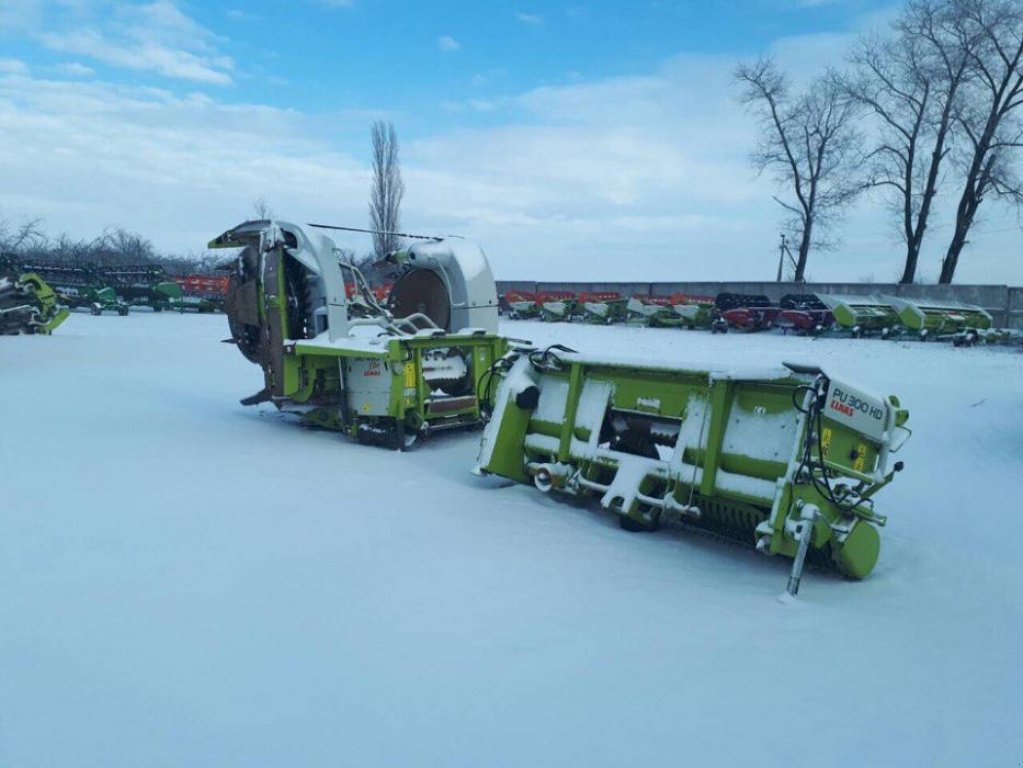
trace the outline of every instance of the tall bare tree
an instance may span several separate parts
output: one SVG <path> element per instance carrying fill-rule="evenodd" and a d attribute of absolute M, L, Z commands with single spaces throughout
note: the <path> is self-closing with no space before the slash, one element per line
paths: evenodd
<path fill-rule="evenodd" d="M 855 107 L 838 86 L 834 77 L 822 78 L 813 82 L 804 93 L 793 95 L 786 79 L 771 59 L 764 58 L 752 63 L 741 63 L 733 74 L 740 88 L 740 100 L 759 121 L 760 142 L 751 159 L 758 172 L 772 171 L 780 185 L 788 190 L 786 197 L 773 197 L 790 215 L 787 225 L 792 231 L 798 244 L 794 277 L 796 281 L 803 281 L 810 251 L 813 246 L 827 245 L 822 233 L 840 215 L 845 204 L 862 189 L 862 184 L 853 180 L 850 170 L 861 140 L 853 125 Z"/>
<path fill-rule="evenodd" d="M 890 190 L 892 209 L 907 251 L 900 283 L 914 283 L 920 253 L 942 177 L 941 170 L 951 148 L 953 126 L 962 115 L 962 92 L 969 76 L 969 58 L 961 48 L 942 45 L 945 0 L 911 0 L 893 25 L 891 36 L 871 36 L 859 41 L 852 54 L 853 73 L 839 78 L 839 84 L 851 98 L 866 108 L 874 117 L 878 128 L 868 154 L 869 185 Z"/>
<path fill-rule="evenodd" d="M 40 218 L 26 221 L 13 228 L 7 221 L 0 219 L 0 257 L 18 255 L 46 241 L 46 237 L 40 226 L 41 222 Z"/>
<path fill-rule="evenodd" d="M 978 210 L 988 195 L 1008 200 L 1018 205 L 1023 204 L 1023 182 L 1013 162 L 1018 149 L 1023 148 L 1023 123 L 1019 117 L 1023 103 L 1023 3 L 1019 0 L 948 0 L 941 41 L 949 49 L 965 52 L 972 75 L 967 94 L 966 105 L 958 120 L 963 139 L 964 150 L 959 158 L 963 177 L 963 184 L 956 211 L 955 229 L 943 261 L 939 282 L 951 284 Z"/>
<path fill-rule="evenodd" d="M 373 160 L 373 181 L 371 189 L 370 212 L 371 229 L 379 233 L 373 235 L 374 252 L 378 259 L 399 248 L 400 240 L 395 234 L 400 228 L 400 208 L 405 190 L 400 168 L 399 146 L 393 124 L 375 120 L 371 129 Z"/>

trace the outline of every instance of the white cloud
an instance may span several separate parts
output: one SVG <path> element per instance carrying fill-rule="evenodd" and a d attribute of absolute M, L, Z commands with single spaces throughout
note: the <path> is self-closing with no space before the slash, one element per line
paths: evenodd
<path fill-rule="evenodd" d="M 461 44 L 451 36 L 445 35 L 438 38 L 437 44 L 439 49 L 443 52 L 455 52 L 461 50 Z"/>
<path fill-rule="evenodd" d="M 26 63 L 17 59 L 0 57 L 0 74 L 9 75 L 23 75 L 28 73 L 29 69 Z"/>
<path fill-rule="evenodd" d="M 201 250 L 206 240 L 247 215 L 253 198 L 265 195 L 275 209 L 287 215 L 363 221 L 369 184 L 368 168 L 343 153 L 309 137 L 304 117 L 292 112 L 255 105 L 225 105 L 198 93 L 180 97 L 160 89 L 114 86 L 107 84 L 0 77 L 0 168 L 0 208 L 7 217 L 42 216 L 50 232 L 67 231 L 77 237 L 92 237 L 105 226 L 124 226 L 144 233 L 164 249 Z"/>
<path fill-rule="evenodd" d="M 73 77 L 87 77 L 91 76 L 95 73 L 92 68 L 77 62 L 68 62 L 56 65 L 56 70 L 61 73 Z"/>
<path fill-rule="evenodd" d="M 41 0 L 3 0 L 0 4 L 0 35 L 21 33 L 28 30 L 37 28 L 41 22 L 43 9 Z"/>
<path fill-rule="evenodd" d="M 543 26 L 545 22 L 544 18 L 538 14 L 522 12 L 515 12 L 515 16 L 517 20 L 525 24 L 535 26 Z"/>
<path fill-rule="evenodd" d="M 244 22 L 251 22 L 258 21 L 260 17 L 256 15 L 241 9 L 230 9 L 226 11 L 226 16 L 233 21 Z"/>
<path fill-rule="evenodd" d="M 220 85 L 231 84 L 234 64 L 230 57 L 220 54 L 217 49 L 220 38 L 185 14 L 170 0 L 155 0 L 145 4 L 117 3 L 111 6 L 110 13 L 89 25 L 69 24 L 59 30 L 48 30 L 39 34 L 39 39 L 52 50 L 89 57 L 117 67 L 141 71 L 152 71 L 166 77 Z"/>

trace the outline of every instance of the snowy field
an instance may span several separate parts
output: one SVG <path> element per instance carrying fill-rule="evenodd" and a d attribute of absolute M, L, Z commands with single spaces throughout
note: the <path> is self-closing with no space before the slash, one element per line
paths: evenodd
<path fill-rule="evenodd" d="M 470 474 L 478 433 L 440 436 L 405 455 L 355 444 L 333 433 L 305 431 L 267 406 L 245 410 L 237 400 L 261 388 L 260 370 L 219 340 L 227 335 L 225 317 L 138 313 L 125 318 L 76 314 L 53 336 L 0 338 L 0 765 L 4 768 L 262 766 L 1018 766 L 1023 764 L 1023 504 L 1023 354 L 1002 350 L 957 350 L 941 345 L 514 323 L 504 325 L 506 334 L 593 351 L 732 364 L 808 361 L 903 398 L 915 433 L 900 455 L 907 470 L 879 495 L 879 509 L 890 514 L 878 569 L 861 584 L 810 571 L 795 605 L 780 604 L 789 562 L 679 531 L 630 536 L 610 517 Z"/>

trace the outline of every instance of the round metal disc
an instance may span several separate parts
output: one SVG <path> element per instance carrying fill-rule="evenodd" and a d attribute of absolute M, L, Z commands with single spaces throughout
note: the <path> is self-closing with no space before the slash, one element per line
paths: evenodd
<path fill-rule="evenodd" d="M 406 273 L 398 279 L 390 295 L 390 307 L 396 318 L 406 317 L 418 313 L 425 315 L 439 327 L 449 331 L 451 310 L 449 297 L 443 282 L 438 275 L 431 271 L 423 269 L 415 269 Z M 420 320 L 417 324 L 420 327 L 429 327 Z"/>

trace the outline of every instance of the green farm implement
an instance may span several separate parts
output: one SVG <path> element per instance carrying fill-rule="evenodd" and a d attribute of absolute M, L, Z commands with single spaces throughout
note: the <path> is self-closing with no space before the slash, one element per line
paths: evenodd
<path fill-rule="evenodd" d="M 989 330 L 992 326 L 992 317 L 988 312 L 977 306 L 956 302 L 936 302 L 887 297 L 892 307 L 897 312 L 902 324 L 905 328 L 923 338 L 941 334 L 953 334 L 968 330 Z"/>
<path fill-rule="evenodd" d="M 542 321 L 553 322 L 562 322 L 571 321 L 577 312 L 578 302 L 576 294 L 569 291 L 549 291 L 541 293 L 537 296 L 537 305 L 539 309 L 539 317 Z"/>
<path fill-rule="evenodd" d="M 625 320 L 627 313 L 627 300 L 616 292 L 585 292 L 578 295 L 578 308 L 581 314 L 581 321 L 592 324 L 612 324 Z"/>
<path fill-rule="evenodd" d="M 712 327 L 717 316 L 714 298 L 681 294 L 675 294 L 671 296 L 634 296 L 628 300 L 626 306 L 627 320 L 628 324 L 652 327 L 679 327 L 693 329 L 707 329 Z"/>
<path fill-rule="evenodd" d="M 675 312 L 682 320 L 685 327 L 689 329 L 709 329 L 713 327 L 719 316 L 714 297 L 696 296 L 685 294 L 674 294 L 671 299 L 671 305 Z"/>
<path fill-rule="evenodd" d="M 55 291 L 38 275 L 33 273 L 7 274 L 0 273 L 0 335 L 35 334 L 49 334 L 61 324 L 69 315 L 68 309 L 60 305 Z"/>
<path fill-rule="evenodd" d="M 122 316 L 128 315 L 129 305 L 119 300 L 114 290 L 103 282 L 96 265 L 88 263 L 64 263 L 40 262 L 38 263 L 21 263 L 21 269 L 36 273 L 43 278 L 55 291 L 61 304 L 71 309 L 87 309 L 94 316 L 110 311 Z"/>
<path fill-rule="evenodd" d="M 241 402 L 248 405 L 271 401 L 278 409 L 298 414 L 303 424 L 342 431 L 361 441 L 403 449 L 433 430 L 480 425 L 487 395 L 483 378 L 505 351 L 506 342 L 497 335 L 498 299 L 490 267 L 481 248 L 459 238 L 423 238 L 392 257 L 403 271 L 391 292 L 387 308 L 378 301 L 359 270 L 340 260 L 333 240 L 290 223 L 263 220 L 243 223 L 212 240 L 210 248 L 241 247 L 225 304 L 233 341 L 248 359 L 263 367 L 264 389 Z M 348 298 L 347 282 L 359 301 Z"/>
<path fill-rule="evenodd" d="M 540 309 L 537 303 L 535 294 L 522 291 L 512 290 L 506 292 L 503 297 L 508 310 L 510 319 L 533 319 L 540 316 Z"/>
<path fill-rule="evenodd" d="M 894 396 L 883 398 L 855 388 L 814 368 L 791 365 L 771 371 L 721 371 L 592 358 L 558 346 L 546 349 L 512 348 L 494 369 L 501 379 L 492 416 L 481 441 L 477 470 L 534 485 L 542 492 L 599 500 L 600 506 L 617 514 L 623 528 L 634 531 L 652 530 L 669 521 L 747 543 L 765 553 L 794 559 L 788 590 L 795 595 L 807 559 L 855 579 L 866 578 L 877 562 L 885 516 L 874 508 L 874 495 L 892 480 L 902 464 L 889 465 L 891 456 L 908 437 L 907 414 Z"/>
<path fill-rule="evenodd" d="M 871 336 L 878 336 L 885 338 L 896 335 L 903 330 L 903 321 L 889 299 L 876 295 L 838 295 L 818 294 L 818 298 L 830 309 L 834 319 L 834 330 L 854 337 Z"/>
<path fill-rule="evenodd" d="M 107 266 L 97 268 L 97 275 L 114 290 L 119 300 L 127 305 L 148 307 L 157 312 L 178 307 L 183 295 L 182 287 L 166 274 L 165 270 L 158 265 L 144 264 L 124 266 Z"/>

